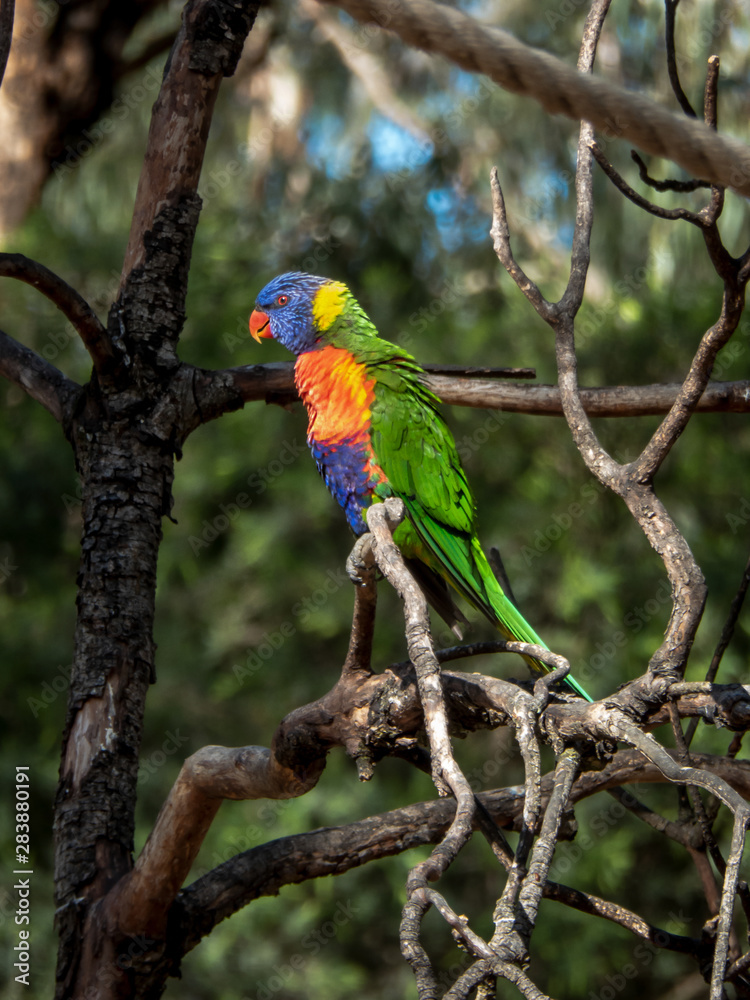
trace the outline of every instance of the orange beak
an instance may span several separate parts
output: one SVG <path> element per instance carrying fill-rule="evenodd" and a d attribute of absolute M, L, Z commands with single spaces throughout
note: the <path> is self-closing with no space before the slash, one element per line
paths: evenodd
<path fill-rule="evenodd" d="M 255 340 L 260 343 L 261 338 L 271 338 L 272 336 L 270 329 L 270 317 L 265 313 L 257 309 L 252 312 L 250 317 L 249 324 L 250 333 Z"/>

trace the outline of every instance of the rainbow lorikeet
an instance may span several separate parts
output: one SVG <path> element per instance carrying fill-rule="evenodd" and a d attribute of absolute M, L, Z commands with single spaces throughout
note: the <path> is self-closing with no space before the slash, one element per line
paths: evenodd
<path fill-rule="evenodd" d="M 452 435 L 438 409 L 439 399 L 426 385 L 425 372 L 408 352 L 382 338 L 344 283 L 304 273 L 286 273 L 274 279 L 259 293 L 249 326 L 254 339 L 273 338 L 296 355 L 295 384 L 308 413 L 308 445 L 329 490 L 342 507 L 356 536 L 367 532 L 365 511 L 371 504 L 392 496 L 401 497 L 408 514 L 393 536 L 431 604 L 454 627 L 463 618 L 450 597 L 447 581 L 490 620 L 505 637 L 545 645 L 501 589 L 477 538 L 474 501 Z M 565 682 L 580 696 L 592 700 L 571 676 Z M 524 657 L 536 672 L 549 669 L 538 661 Z"/>

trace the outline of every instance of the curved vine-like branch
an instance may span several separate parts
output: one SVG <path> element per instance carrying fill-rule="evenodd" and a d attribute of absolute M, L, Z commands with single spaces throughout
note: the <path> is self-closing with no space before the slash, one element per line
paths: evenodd
<path fill-rule="evenodd" d="M 60 277 L 38 262 L 16 253 L 0 253 L 0 277 L 12 277 L 32 286 L 42 293 L 63 313 L 79 334 L 98 371 L 105 371 L 114 359 L 112 344 L 106 330 L 86 300 Z"/>

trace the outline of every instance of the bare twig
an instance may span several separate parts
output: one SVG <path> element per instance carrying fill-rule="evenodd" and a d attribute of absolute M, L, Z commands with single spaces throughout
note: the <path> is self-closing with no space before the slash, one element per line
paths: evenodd
<path fill-rule="evenodd" d="M 685 428 L 707 383 L 718 352 L 728 341 L 739 323 L 744 305 L 744 290 L 733 285 L 725 289 L 720 318 L 703 336 L 673 407 L 654 433 L 633 467 L 633 473 L 639 483 L 651 482 L 656 472 Z"/>
<path fill-rule="evenodd" d="M 375 566 L 370 537 L 366 535 L 359 539 L 347 562 L 347 568 L 351 576 L 355 571 L 357 575 L 354 592 L 355 596 L 352 626 L 348 651 L 342 669 L 342 674 L 358 670 L 370 673 L 377 595 L 375 579 Z"/>
<path fill-rule="evenodd" d="M 522 825 L 515 856 L 516 867 L 519 872 L 524 869 L 536 834 L 541 808 L 541 755 L 537 729 L 538 713 L 545 705 L 536 705 L 536 699 L 519 699 L 514 708 L 513 718 L 516 739 L 524 761 L 525 777 L 524 783 L 525 793 Z"/>
<path fill-rule="evenodd" d="M 659 192 L 671 191 L 681 193 L 690 193 L 702 188 L 711 188 L 711 182 L 698 179 L 694 179 L 682 181 L 674 179 L 658 180 L 650 176 L 645 162 L 635 150 L 631 150 L 631 157 L 638 167 L 640 179 L 653 189 Z M 658 206 L 649 205 L 648 211 Z M 609 171 L 603 166 L 610 177 Z"/>
<path fill-rule="evenodd" d="M 698 213 L 680 207 L 675 209 L 666 209 L 651 202 L 633 189 L 615 169 L 605 156 L 596 142 L 592 142 L 590 147 L 592 154 L 603 171 L 621 193 L 637 206 L 659 218 L 670 221 L 684 220 L 699 227 L 703 225 L 702 221 Z"/>
<path fill-rule="evenodd" d="M 708 60 L 706 81 L 704 91 L 704 120 L 707 125 L 716 131 L 718 124 L 718 110 L 717 106 L 718 86 L 718 80 L 720 69 L 720 59 L 718 55 L 710 55 Z"/>
<path fill-rule="evenodd" d="M 589 893 L 548 881 L 544 888 L 544 898 L 559 902 L 585 913 L 605 919 L 626 929 L 636 937 L 648 942 L 655 947 L 682 954 L 687 954 L 699 958 L 709 958 L 710 954 L 700 940 L 676 934 L 650 924 L 641 917 L 624 907 Z"/>
<path fill-rule="evenodd" d="M 511 248 L 510 235 L 504 198 L 500 184 L 497 168 L 493 166 L 490 177 L 493 211 L 493 216 L 490 234 L 493 241 L 493 247 L 498 258 L 519 289 L 542 317 L 548 321 L 555 317 L 551 306 L 544 298 L 535 282 L 529 278 L 516 261 Z"/>
<path fill-rule="evenodd" d="M 367 521 L 374 540 L 374 553 L 379 569 L 397 591 L 404 604 L 405 630 L 411 659 L 416 671 L 425 724 L 432 756 L 433 779 L 441 795 L 451 791 L 457 802 L 456 814 L 448 832 L 426 861 L 414 866 L 407 880 L 407 902 L 404 908 L 401 925 L 402 952 L 412 966 L 420 996 L 432 996 L 436 980 L 429 958 L 419 942 L 421 921 L 430 903 L 420 892 L 448 868 L 471 835 L 474 812 L 474 796 L 466 779 L 458 767 L 453 756 L 439 666 L 432 643 L 427 604 L 423 594 L 409 573 L 399 550 L 393 541 L 392 532 L 405 516 L 403 501 L 391 499 L 368 508 Z"/>
<path fill-rule="evenodd" d="M 710 1000 L 721 1000 L 724 996 L 723 986 L 729 954 L 729 947 L 735 894 L 739 880 L 739 870 L 743 854 L 745 838 L 748 826 L 747 818 L 736 814 L 734 824 L 732 838 L 726 869 L 714 951 L 714 958 L 712 970 Z"/>
<path fill-rule="evenodd" d="M 555 782 L 553 791 L 546 808 L 541 830 L 534 849 L 529 868 L 520 891 L 517 925 L 524 940 L 528 944 L 535 922 L 545 883 L 556 845 L 558 832 L 564 811 L 567 807 L 573 782 L 580 764 L 580 752 L 573 748 L 567 748 L 559 758 L 555 774 Z"/>
<path fill-rule="evenodd" d="M 414 892 L 414 897 L 428 905 L 435 907 L 449 926 L 453 928 L 454 936 L 462 941 L 468 950 L 479 957 L 493 959 L 497 957 L 486 942 L 469 927 L 468 920 L 464 915 L 459 916 L 449 905 L 442 895 L 433 890 L 424 887 Z"/>
<path fill-rule="evenodd" d="M 625 719 L 618 720 L 612 715 L 609 722 L 613 727 L 612 735 L 619 731 L 620 737 L 635 746 L 659 767 L 668 779 L 676 783 L 699 786 L 705 788 L 726 804 L 734 814 L 734 824 L 730 854 L 726 867 L 716 938 L 711 984 L 710 1000 L 722 1000 L 724 975 L 728 956 L 734 898 L 737 891 L 739 879 L 739 867 L 742 856 L 745 834 L 750 823 L 750 809 L 733 789 L 716 776 L 710 776 L 690 766 L 674 762 L 659 744 L 649 736 L 643 733 Z"/>
<path fill-rule="evenodd" d="M 665 0 L 665 38 L 668 73 L 673 92 L 685 114 L 690 117 L 697 118 L 696 114 L 680 83 L 676 57 L 675 36 L 675 29 L 676 11 L 680 0 Z"/>
<path fill-rule="evenodd" d="M 619 787 L 607 789 L 610 794 L 635 816 L 654 829 L 687 848 L 697 849 L 703 842 L 701 831 L 694 823 L 690 824 L 669 820 L 652 810 L 639 800 L 629 791 L 625 791 Z"/>

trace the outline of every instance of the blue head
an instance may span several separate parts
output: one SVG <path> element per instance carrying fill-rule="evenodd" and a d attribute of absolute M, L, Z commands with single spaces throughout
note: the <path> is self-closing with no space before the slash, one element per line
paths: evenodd
<path fill-rule="evenodd" d="M 296 355 L 312 349 L 330 324 L 331 309 L 334 298 L 340 305 L 335 315 L 341 310 L 346 287 L 329 279 L 301 272 L 290 272 L 278 276 L 265 286 L 257 296 L 254 310 L 250 318 L 250 332 L 255 339 L 272 338 L 283 344 L 286 348 Z"/>

